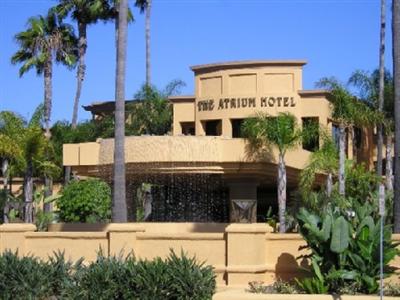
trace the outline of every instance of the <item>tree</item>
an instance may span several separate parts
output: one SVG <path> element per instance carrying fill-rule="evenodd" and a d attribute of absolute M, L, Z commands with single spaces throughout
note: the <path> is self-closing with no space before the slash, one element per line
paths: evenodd
<path fill-rule="evenodd" d="M 49 139 L 50 135 L 50 124 L 52 104 L 52 92 L 53 60 L 63 64 L 70 68 L 74 66 L 76 61 L 76 38 L 72 27 L 66 24 L 62 23 L 54 12 L 49 11 L 47 16 L 39 16 L 28 19 L 28 26 L 27 30 L 17 34 L 15 38 L 20 48 L 11 58 L 13 64 L 21 63 L 22 65 L 18 73 L 22 76 L 33 67 L 38 75 L 43 75 L 44 79 L 44 116 L 46 135 Z"/>
<path fill-rule="evenodd" d="M 393 96 L 394 92 L 393 87 L 393 78 L 389 71 L 385 69 L 384 74 L 384 80 L 383 97 L 384 101 L 382 107 L 383 125 L 383 129 L 386 139 L 386 156 L 385 154 L 386 162 L 386 189 L 392 191 L 393 189 L 393 169 L 392 171 L 393 160 L 392 151 L 394 115 L 393 109 L 394 101 Z M 349 80 L 349 83 L 358 89 L 358 97 L 379 113 L 380 85 L 380 69 L 376 69 L 372 73 L 360 70 L 353 72 Z"/>
<path fill-rule="evenodd" d="M 151 60 L 150 43 L 151 39 L 150 38 L 150 29 L 151 15 L 152 1 L 150 0 L 136 0 L 136 1 L 135 5 L 140 8 L 141 12 L 145 11 L 145 33 L 146 55 L 146 84 L 149 88 L 151 85 Z"/>
<path fill-rule="evenodd" d="M 362 127 L 375 124 L 378 117 L 368 106 L 352 96 L 345 86 L 336 79 L 331 77 L 332 78 L 322 78 L 317 84 L 318 87 L 327 88 L 330 92 L 329 98 L 332 109 L 331 115 L 333 120 L 338 124 L 339 130 L 339 171 L 338 175 L 339 179 L 339 192 L 343 197 L 345 194 L 345 164 L 346 156 L 345 152 L 346 136 L 346 130 L 353 129 L 353 125 Z"/>
<path fill-rule="evenodd" d="M 337 174 L 338 158 L 338 153 L 337 148 L 333 139 L 330 136 L 326 135 L 323 138 L 323 143 L 321 148 L 311 154 L 307 167 L 302 170 L 300 177 L 300 187 L 303 194 L 308 194 L 311 190 L 317 173 L 325 173 L 327 177 L 326 182 L 326 194 L 329 198 L 332 192 L 333 186 L 333 176 Z"/>
<path fill-rule="evenodd" d="M 18 155 L 14 156 L 15 164 L 23 171 L 24 177 L 23 189 L 24 209 L 24 219 L 26 223 L 33 223 L 33 177 L 39 162 L 45 162 L 45 149 L 48 142 L 42 130 L 43 105 L 40 105 L 35 111 L 29 122 L 26 121 L 21 117 L 11 112 L 0 112 L 0 129 L 3 133 L 3 136 L 7 136 L 14 141 L 14 146 L 18 150 Z"/>
<path fill-rule="evenodd" d="M 77 124 L 79 103 L 81 94 L 82 86 L 85 76 L 86 67 L 85 58 L 88 44 L 87 41 L 87 29 L 88 25 L 94 24 L 101 20 L 106 20 L 110 18 L 111 8 L 108 1 L 104 0 L 91 0 L 87 1 L 77 0 L 60 0 L 60 3 L 53 9 L 61 18 L 65 18 L 66 16 L 70 15 L 77 24 L 78 32 L 78 56 L 77 79 L 77 86 L 74 101 L 72 120 L 72 127 L 76 128 Z"/>
<path fill-rule="evenodd" d="M 384 98 L 384 76 L 385 68 L 384 64 L 385 42 L 385 37 L 386 15 L 386 0 L 381 0 L 381 9 L 380 32 L 380 38 L 379 61 L 379 90 L 378 111 L 382 113 L 383 112 Z M 382 177 L 382 165 L 383 153 L 382 155 L 383 147 L 383 126 L 381 122 L 377 124 L 377 174 Z"/>
<path fill-rule="evenodd" d="M 151 69 L 150 50 L 150 33 L 151 7 L 152 3 L 151 0 L 147 0 L 146 11 L 146 26 L 145 24 L 146 30 L 146 78 L 146 82 L 147 86 L 151 86 Z"/>
<path fill-rule="evenodd" d="M 286 230 L 286 220 L 285 216 L 286 212 L 286 190 L 287 180 L 286 176 L 285 155 L 287 151 L 296 147 L 305 136 L 306 130 L 302 131 L 297 124 L 296 117 L 289 113 L 280 113 L 275 117 L 263 113 L 259 113 L 253 118 L 246 119 L 243 124 L 243 133 L 256 148 L 261 148 L 267 146 L 272 146 L 277 148 L 279 153 L 278 157 L 277 174 L 278 172 L 277 181 L 278 200 L 279 212 L 279 223 L 280 221 L 279 231 L 283 234 Z"/>
<path fill-rule="evenodd" d="M 116 76 L 116 94 L 115 117 L 115 129 L 114 152 L 114 181 L 113 192 L 112 215 L 112 221 L 120 223 L 127 222 L 126 186 L 125 161 L 125 151 L 124 147 L 125 141 L 125 83 L 127 34 L 128 12 L 128 4 L 127 0 L 120 0 L 119 4 L 118 15 L 117 61 Z"/>
<path fill-rule="evenodd" d="M 3 189 L 1 193 L 1 199 L 0 199 L 4 206 L 3 209 L 3 216 L 2 218 L 4 223 L 8 223 L 7 205 L 9 198 L 9 191 L 8 184 L 10 176 L 10 167 L 14 162 L 19 160 L 22 154 L 22 150 L 19 142 L 21 138 L 21 133 L 23 129 L 24 125 L 22 118 L 8 111 L 2 111 L 0 114 L 0 151 L 1 167 L 1 171 L 3 178 Z"/>
<path fill-rule="evenodd" d="M 392 42 L 393 50 L 393 62 L 394 92 L 394 102 L 395 124 L 395 179 L 394 212 L 394 232 L 399 233 L 400 231 L 400 0 L 393 0 L 392 5 L 392 22 L 393 44 Z"/>
<path fill-rule="evenodd" d="M 169 96 L 177 94 L 181 87 L 185 85 L 181 80 L 173 80 L 168 84 L 164 90 L 160 90 L 155 87 L 144 84 L 138 92 L 134 95 L 134 99 L 140 100 L 128 105 L 127 106 L 127 116 L 130 116 L 130 120 L 127 124 L 126 132 L 130 135 L 140 135 L 144 134 L 153 135 L 165 135 L 171 130 L 172 120 L 172 109 L 170 101 L 168 99 Z"/>

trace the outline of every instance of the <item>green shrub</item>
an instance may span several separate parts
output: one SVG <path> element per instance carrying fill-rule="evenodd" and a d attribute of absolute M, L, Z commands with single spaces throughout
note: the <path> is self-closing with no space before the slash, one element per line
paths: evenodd
<path fill-rule="evenodd" d="M 59 219 L 63 222 L 82 222 L 91 223 L 108 221 L 111 216 L 111 190 L 107 183 L 97 179 L 87 179 L 89 180 L 73 181 L 64 188 L 62 192 L 62 197 L 56 200 L 57 206 L 59 210 Z"/>
<path fill-rule="evenodd" d="M 74 264 L 65 260 L 63 253 L 57 253 L 46 262 L 33 257 L 19 257 L 17 253 L 5 252 L 0 258 L 0 299 L 4 300 L 15 299 L 49 299 L 53 298 L 60 299 L 106 300 L 113 299 L 129 299 L 151 300 L 155 299 L 176 300 L 210 300 L 215 291 L 215 277 L 212 267 L 201 264 L 183 254 L 179 257 L 172 252 L 168 258 L 164 260 L 160 258 L 150 261 L 137 260 L 131 255 L 126 257 L 118 256 L 105 257 L 101 252 L 95 261 L 85 266 L 81 260 Z"/>
<path fill-rule="evenodd" d="M 349 214 L 337 208 L 328 209 L 322 216 L 310 212 L 305 209 L 301 209 L 298 216 L 301 234 L 307 243 L 307 247 L 311 250 L 310 258 L 313 277 L 298 281 L 300 287 L 309 293 L 324 293 L 328 291 L 340 294 L 344 287 L 353 286 L 355 293 L 373 294 L 378 291 L 379 267 L 380 218 L 374 217 L 373 208 L 367 203 L 361 204 L 354 200 L 353 206 L 354 214 Z M 389 267 L 390 261 L 400 253 L 396 248 L 397 244 L 392 243 L 390 225 L 385 225 L 384 230 L 384 273 L 385 277 L 393 273 L 393 268 Z"/>
<path fill-rule="evenodd" d="M 158 257 L 152 261 L 142 260 L 136 261 L 131 255 L 126 258 L 118 257 L 105 257 L 100 255 L 96 261 L 75 274 L 75 280 L 76 284 L 69 293 L 76 299 L 133 299 L 148 300 L 159 299 L 184 300 L 188 299 L 193 300 L 204 300 L 211 299 L 215 291 L 215 277 L 212 267 L 197 263 L 195 258 L 189 258 L 183 254 L 179 257 L 172 251 L 170 255 L 165 261 Z"/>
<path fill-rule="evenodd" d="M 72 284 L 70 276 L 72 268 L 72 264 L 65 261 L 63 253 L 56 253 L 48 262 L 44 262 L 32 256 L 23 257 L 19 257 L 17 253 L 7 251 L 0 256 L 0 299 L 46 299 L 52 296 L 58 297 L 66 287 Z"/>

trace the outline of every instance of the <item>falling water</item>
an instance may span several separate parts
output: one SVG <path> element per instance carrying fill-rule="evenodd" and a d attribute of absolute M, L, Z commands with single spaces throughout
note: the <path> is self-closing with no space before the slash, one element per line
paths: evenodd
<path fill-rule="evenodd" d="M 137 211 L 143 207 L 145 193 L 151 200 L 151 215 L 147 221 L 163 222 L 228 222 L 228 192 L 222 174 L 210 169 L 219 154 L 217 148 L 212 146 L 213 138 L 195 137 L 129 137 L 126 144 L 127 161 L 136 161 L 126 165 L 128 209 L 132 220 L 136 206 Z M 101 177 L 111 183 L 112 179 L 112 167 L 111 163 L 113 140 L 102 140 L 101 145 L 99 172 Z M 154 151 L 154 156 L 148 153 Z M 198 144 L 196 139 L 201 140 Z"/>

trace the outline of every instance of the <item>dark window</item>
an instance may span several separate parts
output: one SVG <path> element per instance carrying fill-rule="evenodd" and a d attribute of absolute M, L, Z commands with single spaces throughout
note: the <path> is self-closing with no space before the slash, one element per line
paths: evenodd
<path fill-rule="evenodd" d="M 195 126 L 194 122 L 181 122 L 182 134 L 187 135 L 195 135 Z"/>
<path fill-rule="evenodd" d="M 355 145 L 357 149 L 360 149 L 362 144 L 362 138 L 363 138 L 362 134 L 362 130 L 360 128 L 356 127 L 354 129 L 354 136 L 355 134 L 354 139 Z"/>
<path fill-rule="evenodd" d="M 303 144 L 302 142 L 303 149 L 310 151 L 315 151 L 319 149 L 319 135 L 317 131 L 316 132 L 316 133 L 306 139 L 303 139 Z M 303 129 L 305 129 L 309 128 L 310 130 L 317 129 L 319 124 L 319 119 L 316 117 L 310 117 L 308 118 L 302 118 L 302 123 Z"/>
<path fill-rule="evenodd" d="M 210 121 L 205 121 L 203 127 L 204 125 L 205 132 L 207 136 L 220 136 L 222 131 L 222 124 L 221 120 L 214 120 Z"/>
<path fill-rule="evenodd" d="M 243 123 L 244 119 L 233 119 L 231 120 L 232 128 L 232 137 L 235 138 L 239 138 L 243 137 L 241 128 Z"/>

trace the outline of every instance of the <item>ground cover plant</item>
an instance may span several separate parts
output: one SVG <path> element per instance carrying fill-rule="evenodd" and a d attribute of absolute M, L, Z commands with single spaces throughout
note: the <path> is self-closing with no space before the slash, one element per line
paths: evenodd
<path fill-rule="evenodd" d="M 151 300 L 155 299 L 188 300 L 204 300 L 211 299 L 216 287 L 215 277 L 212 267 L 199 262 L 194 258 L 190 258 L 183 253 L 179 256 L 173 252 L 165 259 L 157 258 L 151 261 L 145 260 L 138 260 L 132 255 L 106 256 L 100 253 L 95 261 L 87 265 L 80 260 L 74 263 L 65 260 L 63 253 L 56 253 L 46 261 L 41 260 L 32 256 L 19 257 L 17 253 L 6 251 L 0 258 L 0 299 L 4 300 L 13 299 L 100 299 L 108 300 L 113 299 L 138 299 Z"/>

